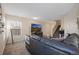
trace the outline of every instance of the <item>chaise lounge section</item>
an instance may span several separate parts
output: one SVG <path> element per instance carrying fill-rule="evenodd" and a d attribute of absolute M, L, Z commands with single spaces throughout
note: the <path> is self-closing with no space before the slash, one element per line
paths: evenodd
<path fill-rule="evenodd" d="M 66 44 L 56 40 L 52 40 L 44 38 L 42 38 L 34 35 L 29 38 L 30 39 L 29 44 L 30 42 L 29 46 L 29 50 L 32 55 L 75 55 L 79 54 L 78 51 L 78 49 L 74 46 Z"/>

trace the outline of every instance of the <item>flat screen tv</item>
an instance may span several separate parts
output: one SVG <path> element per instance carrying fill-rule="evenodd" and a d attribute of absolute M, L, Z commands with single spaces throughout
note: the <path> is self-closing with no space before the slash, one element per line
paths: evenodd
<path fill-rule="evenodd" d="M 31 24 L 31 34 L 36 34 L 34 35 L 42 36 L 42 25 L 40 24 Z"/>
<path fill-rule="evenodd" d="M 32 24 L 32 28 L 41 28 L 43 26 L 40 24 Z"/>

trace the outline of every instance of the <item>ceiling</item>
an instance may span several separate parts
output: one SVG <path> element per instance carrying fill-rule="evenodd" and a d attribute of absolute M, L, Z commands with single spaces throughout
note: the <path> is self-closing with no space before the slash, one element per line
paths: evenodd
<path fill-rule="evenodd" d="M 2 4 L 2 5 L 6 13 L 12 15 L 18 16 L 22 16 L 31 18 L 35 17 L 39 17 L 40 20 L 44 20 L 55 19 L 60 17 L 66 14 L 72 10 L 73 8 L 74 10 L 74 7 L 78 4 L 68 3 L 6 3 Z"/>

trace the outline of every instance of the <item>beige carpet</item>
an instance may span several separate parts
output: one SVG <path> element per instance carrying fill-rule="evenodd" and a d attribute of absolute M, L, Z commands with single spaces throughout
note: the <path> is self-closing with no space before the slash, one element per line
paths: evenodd
<path fill-rule="evenodd" d="M 30 55 L 30 54 L 27 49 L 26 50 L 25 44 L 22 40 L 21 42 L 17 42 L 13 44 L 10 44 L 6 45 L 5 49 L 3 54 L 6 55 Z"/>

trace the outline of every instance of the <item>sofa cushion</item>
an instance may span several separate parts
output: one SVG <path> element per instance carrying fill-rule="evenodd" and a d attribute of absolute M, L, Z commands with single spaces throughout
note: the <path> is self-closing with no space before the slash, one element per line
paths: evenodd
<path fill-rule="evenodd" d="M 67 37 L 64 41 L 64 43 L 69 44 L 67 45 L 72 45 L 78 48 L 78 42 L 79 38 L 78 34 L 74 33 L 73 34 L 69 34 L 71 35 Z"/>
<path fill-rule="evenodd" d="M 51 47 L 55 48 L 64 52 L 71 53 L 72 54 L 76 54 L 78 51 L 76 47 L 69 45 L 66 44 L 55 40 L 46 39 L 42 39 L 41 41 L 46 44 L 50 46 Z"/>

